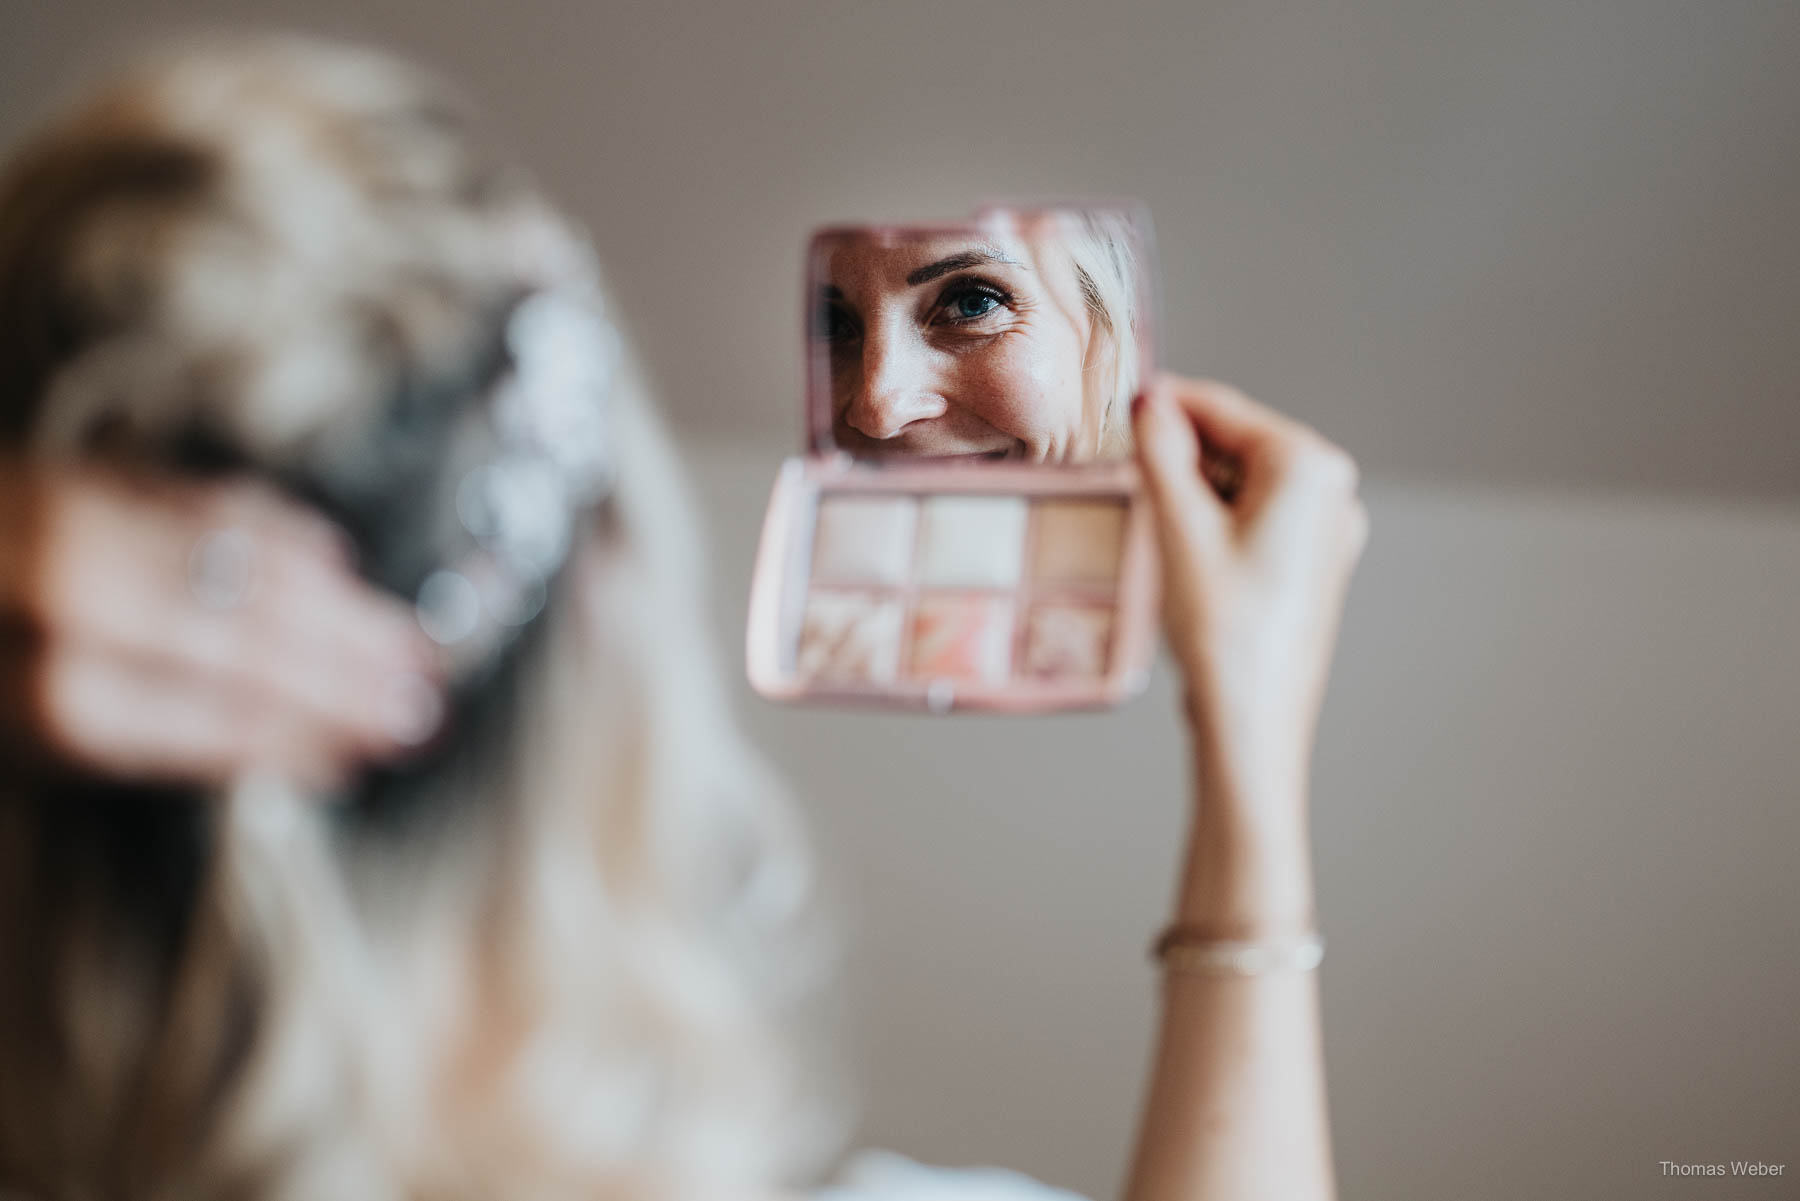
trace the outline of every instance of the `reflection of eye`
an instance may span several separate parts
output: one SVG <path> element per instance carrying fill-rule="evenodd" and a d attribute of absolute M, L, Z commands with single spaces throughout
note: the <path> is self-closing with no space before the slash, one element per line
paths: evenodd
<path fill-rule="evenodd" d="M 826 301 L 815 311 L 814 326 L 814 336 L 829 342 L 838 343 L 853 341 L 858 334 L 855 319 L 841 304 Z"/>
<path fill-rule="evenodd" d="M 964 279 L 954 283 L 941 294 L 938 300 L 938 307 L 947 321 L 953 324 L 967 324 L 979 322 L 999 308 L 1011 303 L 1012 297 L 1002 289 L 979 279 Z"/>

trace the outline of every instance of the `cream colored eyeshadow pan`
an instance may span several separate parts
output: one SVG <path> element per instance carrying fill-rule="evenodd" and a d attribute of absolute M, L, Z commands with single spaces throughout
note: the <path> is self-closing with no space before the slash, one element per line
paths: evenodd
<path fill-rule="evenodd" d="M 1013 496 L 997 497 L 937 496 L 926 499 L 922 505 L 919 559 L 919 581 L 922 586 L 1011 588 L 1019 581 L 1023 562 L 1024 538 L 1028 510 L 1025 498 Z"/>
<path fill-rule="evenodd" d="M 842 495 L 826 497 L 819 506 L 814 543 L 814 578 L 844 583 L 899 584 L 907 578 L 913 550 L 917 504 L 910 496 L 856 496 Z"/>

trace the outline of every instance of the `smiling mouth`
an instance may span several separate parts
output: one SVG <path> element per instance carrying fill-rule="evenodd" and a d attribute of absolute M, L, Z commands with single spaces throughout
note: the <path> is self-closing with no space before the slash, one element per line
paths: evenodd
<path fill-rule="evenodd" d="M 850 430 L 838 429 L 835 443 L 856 457 L 886 460 L 916 460 L 936 462 L 991 462 L 1029 459 L 1028 449 L 1022 441 L 1014 440 L 1007 445 L 987 450 L 973 451 L 953 449 L 961 439 L 940 439 L 928 437 L 902 437 L 891 439 L 873 439 Z M 933 448 L 934 441 L 947 446 L 941 452 Z"/>
<path fill-rule="evenodd" d="M 957 452 L 935 453 L 930 451 L 876 445 L 871 449 L 874 457 L 886 460 L 914 460 L 938 463 L 955 462 L 993 462 L 1020 457 L 1014 449 L 1003 449 L 981 452 Z"/>

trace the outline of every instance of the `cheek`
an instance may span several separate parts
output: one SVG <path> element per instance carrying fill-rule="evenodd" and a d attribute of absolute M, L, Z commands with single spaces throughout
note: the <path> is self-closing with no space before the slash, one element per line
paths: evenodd
<path fill-rule="evenodd" d="M 1082 376 L 1079 346 L 1027 329 L 1008 332 L 959 356 L 954 371 L 955 390 L 949 398 L 1000 430 L 1034 445 L 1065 442 L 1079 427 L 1081 418 Z"/>

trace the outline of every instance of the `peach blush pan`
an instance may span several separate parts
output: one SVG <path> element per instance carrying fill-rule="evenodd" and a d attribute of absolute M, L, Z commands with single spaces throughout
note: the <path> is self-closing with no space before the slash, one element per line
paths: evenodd
<path fill-rule="evenodd" d="M 997 684 L 1005 681 L 1009 673 L 1013 623 L 1013 601 L 1006 595 L 951 595 L 922 595 L 914 607 L 908 673 L 915 678 Z"/>

